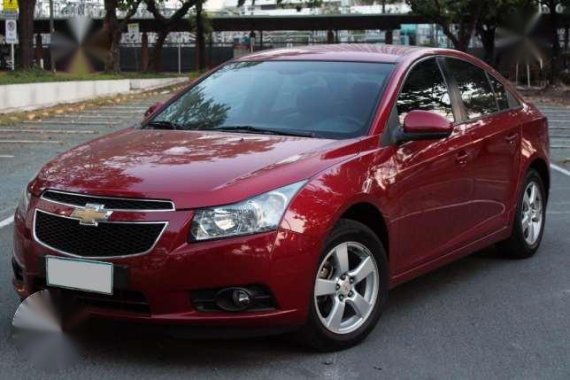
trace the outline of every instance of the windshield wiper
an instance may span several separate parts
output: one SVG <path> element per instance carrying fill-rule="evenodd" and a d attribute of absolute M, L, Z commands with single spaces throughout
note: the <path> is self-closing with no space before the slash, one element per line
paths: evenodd
<path fill-rule="evenodd" d="M 182 125 L 175 123 L 167 121 L 151 121 L 141 127 L 143 129 L 151 129 L 172 130 L 179 130 L 186 129 Z"/>
<path fill-rule="evenodd" d="M 304 137 L 316 137 L 316 134 L 313 132 L 290 130 L 270 129 L 252 126 L 250 125 L 224 125 L 222 126 L 214 127 L 213 130 L 234 132 L 251 133 L 267 134 L 278 135 L 293 136 Z"/>

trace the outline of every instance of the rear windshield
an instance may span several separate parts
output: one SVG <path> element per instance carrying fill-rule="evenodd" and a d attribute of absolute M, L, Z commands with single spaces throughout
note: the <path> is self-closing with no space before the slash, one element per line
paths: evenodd
<path fill-rule="evenodd" d="M 387 77 L 394 65 L 381 63 L 303 61 L 252 61 L 227 64 L 190 89 L 152 119 L 153 123 L 171 123 L 178 129 L 195 130 L 221 130 L 232 133 L 232 128 L 247 127 L 254 131 L 265 130 L 286 134 L 301 133 L 318 137 L 339 139 L 356 137 L 367 133 L 378 99 L 382 94 Z"/>

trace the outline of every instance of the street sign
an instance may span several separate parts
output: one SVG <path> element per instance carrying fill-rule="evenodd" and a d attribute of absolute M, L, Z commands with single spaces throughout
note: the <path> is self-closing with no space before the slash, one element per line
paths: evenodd
<path fill-rule="evenodd" d="M 8 44 L 18 44 L 17 23 L 17 21 L 12 19 L 7 19 L 9 20 L 5 20 L 5 42 Z"/>
<path fill-rule="evenodd" d="M 18 13 L 16 12 L 0 12 L 0 18 L 2 18 L 6 20 L 10 19 L 15 20 L 19 19 L 18 18 Z"/>
<path fill-rule="evenodd" d="M 3 12 L 6 13 L 17 13 L 19 8 L 18 4 L 18 0 L 3 0 Z"/>
<path fill-rule="evenodd" d="M 128 40 L 132 42 L 134 42 L 138 39 L 140 30 L 139 25 L 138 23 L 130 23 L 127 25 L 128 29 Z"/>

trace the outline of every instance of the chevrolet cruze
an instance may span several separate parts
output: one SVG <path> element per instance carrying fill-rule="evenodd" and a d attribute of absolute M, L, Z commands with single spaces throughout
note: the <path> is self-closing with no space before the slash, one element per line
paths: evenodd
<path fill-rule="evenodd" d="M 388 289 L 496 242 L 501 252 L 514 258 L 528 258 L 537 251 L 542 238 L 550 179 L 549 173 L 547 120 L 533 105 L 526 102 L 500 74 L 474 57 L 452 50 L 388 46 L 340 45 L 266 51 L 231 61 L 199 79 L 169 101 L 150 108 L 145 120 L 139 125 L 96 139 L 60 155 L 43 167 L 26 188 L 15 214 L 13 283 L 20 298 L 46 288 L 63 293 L 80 303 L 90 315 L 106 318 L 215 327 L 230 327 L 245 331 L 257 329 L 297 329 L 307 342 L 322 350 L 344 349 L 362 340 L 374 327 L 387 303 Z"/>

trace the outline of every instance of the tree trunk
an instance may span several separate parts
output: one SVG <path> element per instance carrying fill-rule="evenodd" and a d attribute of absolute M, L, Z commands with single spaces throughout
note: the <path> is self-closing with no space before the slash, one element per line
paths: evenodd
<path fill-rule="evenodd" d="M 570 39 L 570 33 L 568 27 L 564 28 L 564 59 L 563 68 L 564 70 L 568 70 L 568 43 Z"/>
<path fill-rule="evenodd" d="M 142 70 L 146 71 L 149 66 L 149 53 L 148 40 L 148 36 L 147 32 L 143 32 L 142 37 L 141 56 Z"/>
<path fill-rule="evenodd" d="M 116 12 L 118 4 L 118 0 L 104 0 L 105 12 L 105 16 L 103 20 L 103 28 L 106 34 L 108 48 L 105 59 L 104 69 L 106 73 L 116 73 L 120 71 L 119 54 L 119 47 L 121 32 Z"/>
<path fill-rule="evenodd" d="M 120 43 L 123 29 L 125 28 L 127 23 L 136 12 L 142 0 L 137 0 L 132 2 L 128 2 L 128 9 L 124 17 L 120 23 L 118 20 L 117 15 L 117 11 L 119 0 L 104 0 L 105 15 L 103 21 L 103 30 L 106 40 L 106 46 L 107 50 L 105 58 L 105 73 L 116 73 L 120 71 Z"/>
<path fill-rule="evenodd" d="M 161 60 L 163 47 L 166 39 L 170 31 L 169 29 L 165 28 L 166 29 L 161 29 L 158 35 L 154 48 L 153 48 L 151 57 L 147 68 L 146 66 L 145 71 L 150 72 L 148 71 L 161 72 Z"/>
<path fill-rule="evenodd" d="M 169 18 L 163 16 L 157 6 L 158 0 L 146 0 L 147 9 L 154 17 L 157 23 L 159 23 L 159 34 L 149 62 L 144 68 L 145 71 L 161 71 L 161 57 L 164 43 L 168 35 L 173 28 L 175 24 L 185 16 L 193 5 L 197 4 L 196 0 L 185 0 L 180 8 Z M 200 2 L 203 0 L 197 0 Z"/>
<path fill-rule="evenodd" d="M 459 38 L 452 32 L 449 25 L 444 25 L 440 24 L 441 27 L 442 25 L 442 30 L 445 35 L 448 39 L 453 45 L 454 48 L 461 51 L 466 51 L 467 47 L 464 42 L 463 39 Z M 467 44 L 468 46 L 468 41 Z"/>
<path fill-rule="evenodd" d="M 22 69 L 30 69 L 33 67 L 34 57 L 33 43 L 34 35 L 34 13 L 36 0 L 27 0 L 19 2 L 19 20 L 18 24 L 19 34 L 19 53 L 20 51 L 19 60 L 19 64 Z"/>
<path fill-rule="evenodd" d="M 121 31 L 118 27 L 112 34 L 111 42 L 111 46 L 109 50 L 107 55 L 107 59 L 105 65 L 105 72 L 110 73 L 120 73 L 120 45 Z"/>
<path fill-rule="evenodd" d="M 478 29 L 478 33 L 481 39 L 484 51 L 484 61 L 489 64 L 493 66 L 494 62 L 495 42 L 496 28 L 490 27 L 485 28 L 480 26 Z"/>
<path fill-rule="evenodd" d="M 560 69 L 559 65 L 560 51 L 560 45 L 558 33 L 559 21 L 559 17 L 556 11 L 557 0 L 550 0 L 549 3 L 550 16 L 549 19 L 551 39 L 551 65 L 549 75 L 549 81 L 551 85 L 555 84 L 559 79 L 559 75 Z"/>
<path fill-rule="evenodd" d="M 198 70 L 201 71 L 205 70 L 206 66 L 205 61 L 205 49 L 204 28 L 202 16 L 202 1 L 198 1 L 196 4 L 196 57 Z"/>
<path fill-rule="evenodd" d="M 35 35 L 35 59 L 39 66 L 43 59 L 44 52 L 43 49 L 43 43 L 41 33 L 40 35 L 39 33 Z"/>

